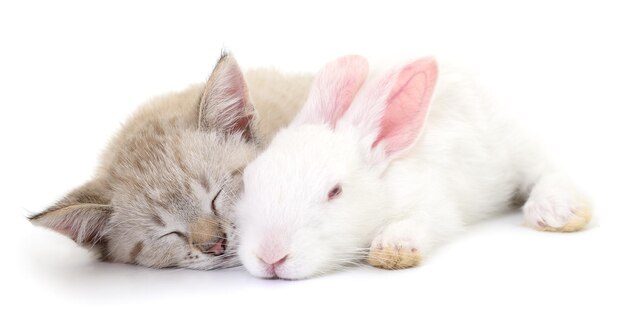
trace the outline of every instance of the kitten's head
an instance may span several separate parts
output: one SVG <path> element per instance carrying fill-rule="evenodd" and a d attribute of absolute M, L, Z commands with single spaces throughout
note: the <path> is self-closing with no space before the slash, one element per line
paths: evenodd
<path fill-rule="evenodd" d="M 225 54 L 219 61 L 201 94 L 193 90 L 163 98 L 136 116 L 113 142 L 115 146 L 104 156 L 102 169 L 95 178 L 72 192 L 47 210 L 30 218 L 33 223 L 50 228 L 69 237 L 82 246 L 97 251 L 103 259 L 116 262 L 134 263 L 151 267 L 180 267 L 200 269 L 211 269 L 237 265 L 234 250 L 236 232 L 232 222 L 232 206 L 241 186 L 241 170 L 257 153 L 251 129 L 254 113 L 243 76 L 235 60 Z M 183 107 L 194 107 L 187 111 Z"/>

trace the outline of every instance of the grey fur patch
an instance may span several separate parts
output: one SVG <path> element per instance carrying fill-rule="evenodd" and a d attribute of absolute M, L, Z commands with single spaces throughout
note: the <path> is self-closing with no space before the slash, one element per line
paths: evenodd
<path fill-rule="evenodd" d="M 201 176 L 198 181 L 205 191 L 209 192 L 210 190 L 210 185 L 208 180 L 206 176 Z"/>
<path fill-rule="evenodd" d="M 136 263 L 138 255 L 140 254 L 142 250 L 144 245 L 143 242 L 140 241 L 136 243 L 130 253 L 130 255 L 129 257 L 130 263 Z"/>
<path fill-rule="evenodd" d="M 157 215 L 153 215 L 152 217 L 152 221 L 156 224 L 161 227 L 166 227 L 166 223 L 163 221 L 161 217 Z"/>

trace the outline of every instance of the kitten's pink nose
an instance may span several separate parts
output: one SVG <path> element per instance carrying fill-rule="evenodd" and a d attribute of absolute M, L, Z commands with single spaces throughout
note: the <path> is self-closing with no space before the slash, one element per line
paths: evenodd
<path fill-rule="evenodd" d="M 215 255 L 219 255 L 223 254 L 225 250 L 226 240 L 222 238 L 221 238 L 213 245 L 208 249 L 207 253 L 210 253 Z"/>

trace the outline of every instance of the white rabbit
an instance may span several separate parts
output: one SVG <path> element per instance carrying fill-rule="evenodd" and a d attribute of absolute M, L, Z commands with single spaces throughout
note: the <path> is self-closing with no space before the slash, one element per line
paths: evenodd
<path fill-rule="evenodd" d="M 368 83 L 361 89 L 368 72 L 367 61 L 360 56 L 348 56 L 329 63 L 317 76 L 307 101 L 290 126 L 279 132 L 266 150 L 244 170 L 244 190 L 236 209 L 241 242 L 238 253 L 245 267 L 255 276 L 291 279 L 305 278 L 337 269 L 364 259 L 374 266 L 391 269 L 415 266 L 436 244 L 462 229 L 463 225 L 504 211 L 524 200 L 525 222 L 540 230 L 575 231 L 585 226 L 590 218 L 589 204 L 565 177 L 552 169 L 536 149 L 502 114 L 494 110 L 479 89 L 462 76 L 439 70 L 433 58 L 419 59 Z"/>

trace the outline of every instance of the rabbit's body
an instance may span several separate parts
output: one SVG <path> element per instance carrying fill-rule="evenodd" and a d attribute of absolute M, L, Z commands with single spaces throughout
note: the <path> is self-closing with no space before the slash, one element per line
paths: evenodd
<path fill-rule="evenodd" d="M 516 169 L 520 165 L 515 156 L 519 151 L 517 143 L 518 135 L 511 131 L 511 123 L 500 113 L 491 108 L 491 104 L 470 84 L 465 84 L 452 74 L 441 73 L 431 108 L 422 136 L 413 147 L 390 164 L 384 178 L 388 190 L 394 197 L 390 206 L 394 213 L 405 214 L 410 210 L 429 201 L 437 205 L 449 202 L 450 212 L 457 213 L 463 222 L 475 221 L 506 209 L 510 206 L 521 178 Z"/>
<path fill-rule="evenodd" d="M 425 128 L 420 138 L 413 147 L 390 164 L 384 177 L 386 189 L 391 195 L 389 208 L 394 219 L 409 217 L 430 218 L 428 213 L 439 219 L 445 213 L 449 223 L 444 225 L 455 228 L 464 223 L 480 220 L 510 208 L 519 193 L 526 176 L 521 169 L 527 168 L 523 161 L 530 151 L 522 137 L 502 112 L 498 112 L 476 86 L 472 85 L 470 80 L 453 72 L 441 72 Z M 424 219 L 419 222 L 444 222 L 443 220 L 430 220 Z M 420 208 L 418 215 L 411 211 Z"/>
<path fill-rule="evenodd" d="M 581 213 L 588 212 L 588 206 L 575 190 L 570 190 L 565 178 L 555 172 L 538 146 L 530 140 L 507 114 L 494 106 L 472 77 L 457 72 L 442 70 L 423 133 L 414 146 L 392 162 L 384 175 L 385 189 L 389 195 L 387 227 L 381 227 L 379 235 L 374 239 L 368 261 L 372 264 L 386 268 L 396 268 L 416 262 L 438 242 L 443 241 L 461 229 L 463 225 L 485 219 L 519 206 L 526 201 L 539 180 L 558 181 L 543 192 L 535 191 L 535 195 L 562 195 L 567 202 L 544 200 L 549 204 L 558 203 L 557 208 L 579 209 Z M 548 209 L 533 210 L 532 202 L 526 206 L 526 220 L 530 225 L 548 230 L 561 228 L 572 218 L 558 215 Z M 410 255 L 399 256 L 395 251 L 396 247 Z M 549 223 L 539 223 L 541 218 L 551 219 Z M 581 221 L 577 230 L 587 222 Z"/>
<path fill-rule="evenodd" d="M 245 191 L 237 208 L 242 221 L 240 259 L 252 274 L 263 277 L 300 278 L 325 272 L 366 257 L 371 265 L 391 269 L 415 266 L 435 245 L 462 229 L 463 225 L 500 213 L 526 200 L 524 208 L 526 221 L 537 229 L 563 231 L 579 230 L 589 221 L 588 205 L 566 179 L 552 170 L 541 153 L 503 112 L 497 110 L 470 78 L 457 72 L 442 71 L 439 75 L 435 62 L 429 59 L 417 61 L 368 84 L 355 96 L 365 76 L 361 59 L 345 58 L 330 65 L 318 75 L 306 104 L 289 128 L 279 132 L 267 150 L 248 166 L 244 174 Z M 281 175 L 281 180 L 268 180 L 274 175 Z"/>

